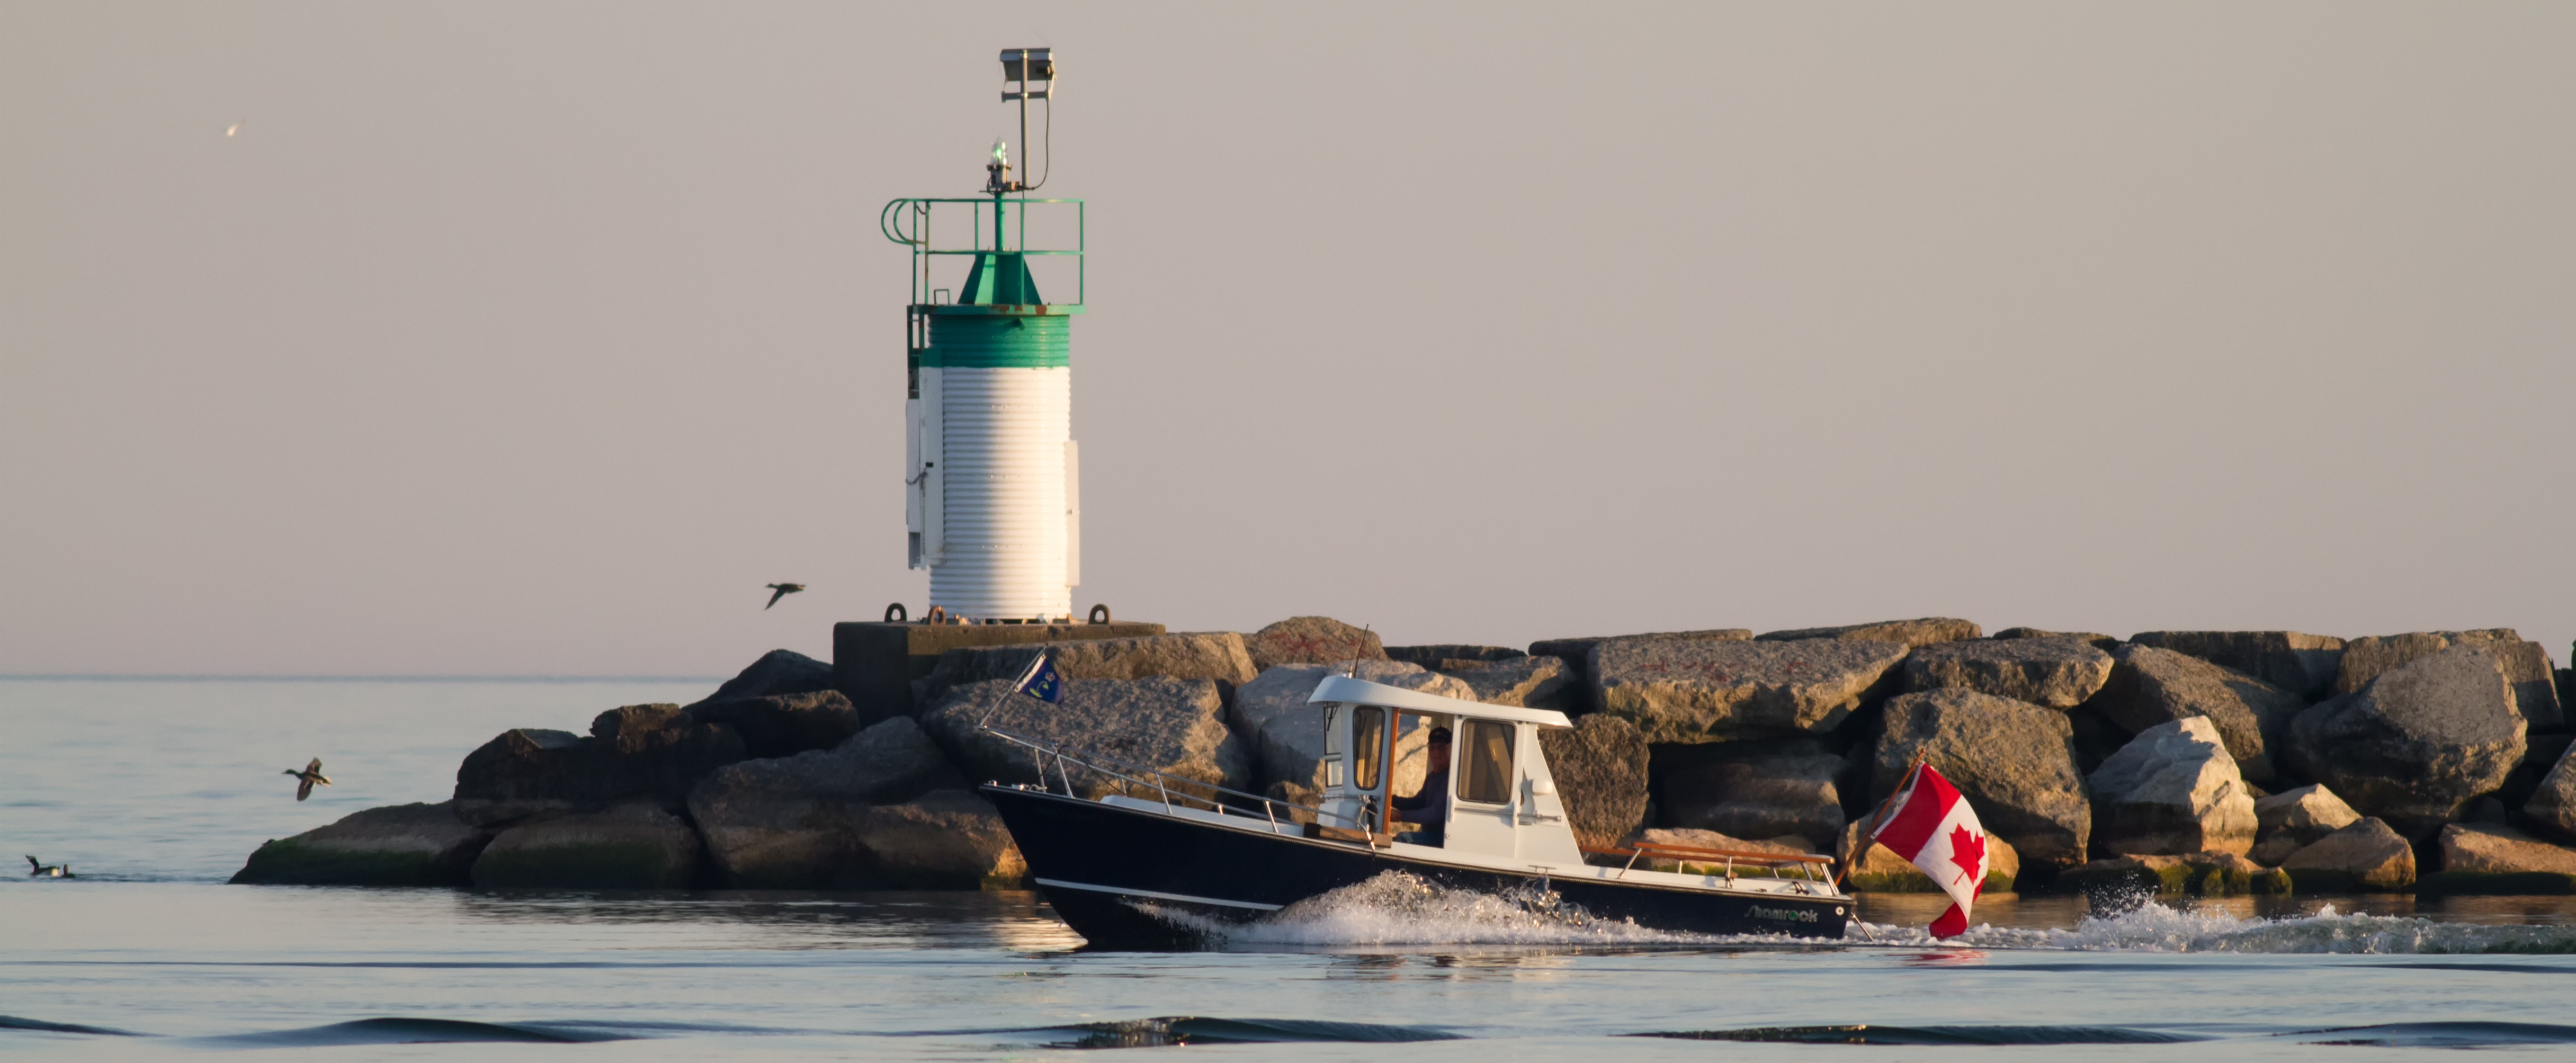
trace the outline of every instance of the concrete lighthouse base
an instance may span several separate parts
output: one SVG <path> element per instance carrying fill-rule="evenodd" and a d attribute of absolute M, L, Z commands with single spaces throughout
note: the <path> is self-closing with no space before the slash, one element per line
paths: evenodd
<path fill-rule="evenodd" d="M 971 624 L 941 624 L 882 622 L 842 622 L 834 625 L 833 685 L 856 704 L 863 716 L 874 718 L 913 714 L 912 681 L 927 677 L 943 654 L 951 649 L 1161 635 L 1167 630 L 1161 623 Z"/>

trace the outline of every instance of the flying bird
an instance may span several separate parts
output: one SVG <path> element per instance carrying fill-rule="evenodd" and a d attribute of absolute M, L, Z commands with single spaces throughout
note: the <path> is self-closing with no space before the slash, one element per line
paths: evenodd
<path fill-rule="evenodd" d="M 244 123 L 236 121 L 226 131 L 225 135 L 229 138 L 235 136 L 240 130 Z"/>
<path fill-rule="evenodd" d="M 31 866 L 30 877 L 44 877 L 67 878 L 76 877 L 70 870 L 68 864 L 60 865 L 42 865 L 32 854 L 26 857 Z"/>
<path fill-rule="evenodd" d="M 296 800 L 302 801 L 307 799 L 316 784 L 327 786 L 332 784 L 332 780 L 321 773 L 322 763 L 318 757 L 310 761 L 306 768 L 300 771 L 289 769 L 282 773 L 299 779 L 299 785 L 296 792 Z"/>
<path fill-rule="evenodd" d="M 805 585 L 796 583 L 772 583 L 764 586 L 774 591 L 773 596 L 764 607 L 765 610 L 775 605 L 780 599 L 789 594 L 801 592 L 806 589 Z"/>

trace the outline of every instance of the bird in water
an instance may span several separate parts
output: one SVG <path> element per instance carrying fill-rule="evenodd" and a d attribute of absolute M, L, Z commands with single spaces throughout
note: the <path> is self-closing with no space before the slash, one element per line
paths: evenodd
<path fill-rule="evenodd" d="M 764 607 L 765 610 L 775 605 L 780 599 L 789 594 L 801 592 L 806 589 L 805 585 L 797 583 L 772 583 L 764 586 L 774 591 L 773 596 Z"/>
<path fill-rule="evenodd" d="M 322 763 L 319 758 L 315 758 L 301 771 L 290 769 L 281 773 L 300 779 L 296 794 L 296 800 L 302 801 L 307 799 L 316 784 L 327 786 L 332 784 L 332 780 L 321 773 Z"/>
<path fill-rule="evenodd" d="M 70 870 L 68 864 L 60 865 L 42 865 L 32 854 L 26 857 L 31 866 L 30 877 L 43 877 L 66 878 L 76 877 Z"/>

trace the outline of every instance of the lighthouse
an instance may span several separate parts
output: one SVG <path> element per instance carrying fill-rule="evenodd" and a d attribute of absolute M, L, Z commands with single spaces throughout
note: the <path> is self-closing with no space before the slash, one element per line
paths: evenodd
<path fill-rule="evenodd" d="M 881 231 L 911 252 L 910 297 L 906 307 L 905 504 L 907 564 L 928 571 L 930 617 L 975 623 L 1053 623 L 1071 619 L 1071 588 L 1080 582 L 1078 459 L 1070 428 L 1070 319 L 1084 312 L 1086 220 L 1081 200 L 1030 198 L 1047 180 L 1044 168 L 1030 182 L 1026 144 L 1031 102 L 1041 104 L 1042 129 L 1050 128 L 1057 67 L 1047 47 L 1003 50 L 1004 103 L 1018 105 L 1022 167 L 1014 171 L 1009 143 L 995 143 L 980 196 L 896 199 L 881 211 Z M 1042 278 L 1070 302 L 1049 302 L 1038 286 Z"/>

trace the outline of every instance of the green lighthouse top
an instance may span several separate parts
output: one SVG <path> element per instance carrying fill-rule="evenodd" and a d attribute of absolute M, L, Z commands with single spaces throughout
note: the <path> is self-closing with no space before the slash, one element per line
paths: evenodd
<path fill-rule="evenodd" d="M 892 200 L 880 214 L 881 231 L 891 241 L 909 246 L 912 253 L 909 305 L 918 313 L 947 314 L 975 313 L 1044 316 L 1083 314 L 1085 308 L 1087 229 L 1086 204 L 1080 199 L 1016 199 L 997 192 L 988 198 L 909 198 Z M 1067 302 L 1046 302 L 1030 270 L 1031 259 L 1069 257 L 1074 267 L 1074 298 Z M 1053 211 L 1071 223 L 1073 238 L 1069 247 L 1028 247 L 1029 217 L 1041 210 Z M 968 257 L 965 274 L 954 290 L 940 283 L 933 270 L 942 255 Z M 934 230 L 934 218 L 946 219 L 958 213 L 966 214 L 964 227 L 948 221 L 945 232 Z M 961 245 L 943 245 L 936 241 L 943 235 L 964 238 Z M 940 204 L 962 204 L 966 210 L 936 211 Z"/>
<path fill-rule="evenodd" d="M 911 248 L 909 316 L 981 314 L 1017 316 L 1056 316 L 1082 313 L 1088 289 L 1084 259 L 1087 240 L 1086 205 L 1079 199 L 1029 199 L 1028 194 L 1047 183 L 1044 169 L 1035 184 L 1014 178 L 1008 145 L 995 141 L 983 191 L 989 197 L 990 227 L 987 238 L 985 200 L 964 198 L 909 198 L 890 201 L 881 212 L 880 227 L 889 240 Z M 1002 102 L 1018 104 L 1021 143 L 1028 145 L 1029 101 L 1044 101 L 1051 145 L 1051 115 L 1057 71 L 1051 47 L 1004 49 L 1000 55 L 1006 87 Z M 1074 298 L 1070 303 L 1048 303 L 1039 293 L 1030 258 L 1072 257 Z M 1062 235 L 1062 222 L 1071 222 L 1072 246 L 1032 247 L 1029 241 L 1030 218 L 1041 208 L 1053 215 L 1041 229 Z M 939 204 L 968 204 L 965 232 L 959 235 L 950 220 L 947 238 L 966 237 L 962 245 L 936 243 L 933 228 L 934 213 L 952 220 L 958 211 L 935 212 Z M 937 286 L 933 266 L 943 255 L 972 256 L 953 299 L 951 289 Z"/>

